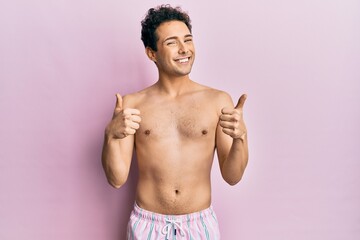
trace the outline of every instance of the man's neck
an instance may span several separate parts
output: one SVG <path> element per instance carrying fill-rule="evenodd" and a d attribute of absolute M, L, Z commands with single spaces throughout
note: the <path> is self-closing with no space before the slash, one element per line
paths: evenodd
<path fill-rule="evenodd" d="M 189 75 L 185 75 L 187 76 L 175 77 L 160 76 L 158 81 L 156 84 L 160 92 L 170 96 L 175 97 L 183 94 L 189 91 L 190 89 L 191 91 L 190 86 L 193 82 L 190 80 Z"/>

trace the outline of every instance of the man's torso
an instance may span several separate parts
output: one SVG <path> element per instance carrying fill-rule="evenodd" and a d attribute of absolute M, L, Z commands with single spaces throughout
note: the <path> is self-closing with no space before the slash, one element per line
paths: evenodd
<path fill-rule="evenodd" d="M 211 193 L 210 174 L 215 148 L 215 138 L 219 115 L 221 110 L 217 103 L 221 92 L 194 83 L 194 89 L 180 96 L 172 97 L 162 95 L 150 88 L 130 96 L 129 107 L 140 109 L 142 120 L 135 136 L 135 149 L 138 162 L 139 172 L 136 200 L 138 205 L 143 208 L 155 212 L 165 214 L 183 214 L 198 211 L 209 207 L 211 202 Z"/>

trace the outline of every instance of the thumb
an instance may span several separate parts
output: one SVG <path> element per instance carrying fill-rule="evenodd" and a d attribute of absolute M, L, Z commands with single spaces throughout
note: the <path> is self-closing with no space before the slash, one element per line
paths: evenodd
<path fill-rule="evenodd" d="M 237 109 L 242 109 L 244 105 L 246 98 L 247 100 L 247 96 L 248 95 L 244 94 L 239 98 L 237 105 L 234 107 Z"/>
<path fill-rule="evenodd" d="M 118 92 L 116 95 L 117 100 L 116 103 L 116 107 L 114 107 L 118 110 L 122 110 L 123 108 L 122 102 L 122 98 L 120 94 Z"/>

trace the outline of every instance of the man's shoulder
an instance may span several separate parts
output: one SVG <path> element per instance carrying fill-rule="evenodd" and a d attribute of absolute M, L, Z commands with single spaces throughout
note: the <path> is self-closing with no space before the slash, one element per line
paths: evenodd
<path fill-rule="evenodd" d="M 199 92 L 201 97 L 199 98 L 201 102 L 206 104 L 211 102 L 211 106 L 215 109 L 220 113 L 222 108 L 225 107 L 233 107 L 233 104 L 231 96 L 226 92 L 222 90 L 203 85 L 199 85 L 198 91 L 196 92 Z"/>
<path fill-rule="evenodd" d="M 125 105 L 129 107 L 134 108 L 143 100 L 146 95 L 147 88 L 142 90 L 137 92 L 131 93 L 128 94 L 123 97 L 123 101 Z"/>
<path fill-rule="evenodd" d="M 231 96 L 226 92 L 222 90 L 218 89 L 203 85 L 201 85 L 206 96 L 211 98 L 213 102 L 214 101 L 224 102 L 231 100 Z"/>

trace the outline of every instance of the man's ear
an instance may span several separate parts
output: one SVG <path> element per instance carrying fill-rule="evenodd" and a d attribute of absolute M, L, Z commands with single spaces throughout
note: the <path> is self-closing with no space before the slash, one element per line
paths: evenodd
<path fill-rule="evenodd" d="M 150 60 L 156 63 L 156 52 L 152 49 L 150 47 L 146 47 L 145 50 L 146 54 Z"/>

